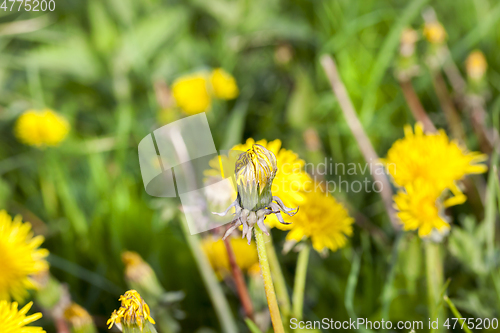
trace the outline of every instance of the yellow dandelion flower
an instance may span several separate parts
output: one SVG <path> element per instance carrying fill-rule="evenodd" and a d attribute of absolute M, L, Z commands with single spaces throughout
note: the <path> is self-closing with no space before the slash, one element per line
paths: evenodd
<path fill-rule="evenodd" d="M 223 278 L 231 273 L 231 269 L 224 241 L 210 236 L 202 240 L 202 248 L 215 272 L 219 278 Z M 256 247 L 253 241 L 249 247 L 246 241 L 240 238 L 233 237 L 229 239 L 236 258 L 236 262 L 242 271 L 247 272 L 255 269 L 254 265 L 258 265 L 258 257 Z"/>
<path fill-rule="evenodd" d="M 95 332 L 93 320 L 89 313 L 82 307 L 76 303 L 72 303 L 65 309 L 64 313 L 64 317 L 71 325 L 74 329 L 78 330 L 84 327 L 86 328 L 85 332 L 91 331 Z"/>
<path fill-rule="evenodd" d="M 468 77 L 473 80 L 476 81 L 480 80 L 484 75 L 487 69 L 487 64 L 486 59 L 483 53 L 479 50 L 475 50 L 467 57 L 466 62 L 466 69 Z"/>
<path fill-rule="evenodd" d="M 22 301 L 27 294 L 27 289 L 35 289 L 35 285 L 29 276 L 48 269 L 48 264 L 45 259 L 49 253 L 46 249 L 40 249 L 39 247 L 45 239 L 41 236 L 32 237 L 31 224 L 22 222 L 21 216 L 16 216 L 13 221 L 11 217 L 4 209 L 0 213 L 0 261 L 1 265 L 0 274 L 0 299 L 8 300 L 12 297 L 17 300 Z"/>
<path fill-rule="evenodd" d="M 453 193 L 458 196 L 462 195 L 455 183 L 469 174 L 477 174 L 484 173 L 487 169 L 486 165 L 479 163 L 487 159 L 487 156 L 476 152 L 468 152 L 464 149 L 455 141 L 450 141 L 446 133 L 442 130 L 437 133 L 424 134 L 422 124 L 416 124 L 414 133 L 409 125 L 405 126 L 405 137 L 396 141 L 388 151 L 387 158 L 382 160 L 387 170 L 392 177 L 396 185 L 404 187 L 420 179 L 433 185 L 437 191 L 441 192 L 446 189 L 451 189 Z"/>
<path fill-rule="evenodd" d="M 424 38 L 425 37 L 430 43 L 435 44 L 442 44 L 445 40 L 447 36 L 446 30 L 444 28 L 442 24 L 436 21 L 432 21 L 434 22 L 426 22 L 423 31 Z"/>
<path fill-rule="evenodd" d="M 213 70 L 210 76 L 210 82 L 212 86 L 213 92 L 216 98 L 227 100 L 235 99 L 239 94 L 239 90 L 236 81 L 233 76 L 232 76 L 221 68 L 218 68 Z"/>
<path fill-rule="evenodd" d="M 301 207 L 300 212 L 296 214 L 292 221 L 291 228 L 286 237 L 287 241 L 300 241 L 305 238 L 310 238 L 314 249 L 319 252 L 323 252 L 327 248 L 334 251 L 345 246 L 347 242 L 347 238 L 352 235 L 353 231 L 352 225 L 355 220 L 350 217 L 346 208 L 334 198 L 328 194 L 317 191 L 312 191 L 307 194 L 307 199 Z"/>
<path fill-rule="evenodd" d="M 24 306 L 22 309 L 18 310 L 18 303 L 15 302 L 11 303 L 3 299 L 0 303 L 0 328 L 3 333 L 46 333 L 41 327 L 25 326 L 41 318 L 43 314 L 39 313 L 36 313 L 28 316 L 26 315 L 32 306 L 33 303 L 31 302 Z"/>
<path fill-rule="evenodd" d="M 449 202 L 441 202 L 440 198 L 442 191 L 438 190 L 433 184 L 419 180 L 412 184 L 409 184 L 394 197 L 395 207 L 398 212 L 397 215 L 403 225 L 404 230 L 418 230 L 419 237 L 426 237 L 430 236 L 432 231 L 435 230 L 442 234 L 446 233 L 450 228 L 449 223 L 445 220 L 443 212 L 444 208 L 455 203 Z"/>
<path fill-rule="evenodd" d="M 129 328 L 139 328 L 142 333 L 144 328 L 149 326 L 149 323 L 155 324 L 155 322 L 151 316 L 149 306 L 146 304 L 137 291 L 133 290 L 129 290 L 124 295 L 120 296 L 119 301 L 121 301 L 121 307 L 113 312 L 110 318 L 107 322 L 109 330 L 114 324 L 119 324 Z"/>
<path fill-rule="evenodd" d="M 19 141 L 25 144 L 38 147 L 55 146 L 59 145 L 66 137 L 70 128 L 69 124 L 65 118 L 49 109 L 42 110 L 29 110 L 23 113 L 17 120 L 15 126 L 15 134 Z"/>
<path fill-rule="evenodd" d="M 208 110 L 211 104 L 211 98 L 207 87 L 208 85 L 206 75 L 200 73 L 196 74 L 193 74 L 180 77 L 172 84 L 172 92 L 177 104 L 183 111 L 189 115 L 192 115 L 203 112 Z"/>

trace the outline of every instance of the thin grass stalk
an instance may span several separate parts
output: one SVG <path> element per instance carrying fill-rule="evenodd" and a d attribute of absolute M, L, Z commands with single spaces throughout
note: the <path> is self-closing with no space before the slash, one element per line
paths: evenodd
<path fill-rule="evenodd" d="M 303 316 L 303 310 L 305 287 L 307 274 L 307 270 L 310 254 L 310 247 L 307 243 L 301 250 L 298 257 L 295 278 L 293 296 L 293 316 L 299 320 L 301 320 Z"/>
<path fill-rule="evenodd" d="M 403 92 L 403 94 L 415 120 L 422 123 L 426 132 L 430 132 L 433 133 L 438 131 L 430 119 L 420 101 L 420 100 L 413 87 L 411 80 L 400 80 L 399 82 Z"/>
<path fill-rule="evenodd" d="M 189 247 L 197 265 L 209 296 L 212 302 L 213 306 L 222 328 L 222 332 L 227 333 L 231 333 L 238 332 L 237 326 L 232 316 L 230 307 L 211 266 L 207 258 L 202 250 L 200 241 L 198 235 L 191 235 L 185 218 L 182 214 L 181 221 L 181 228 L 187 241 Z"/>
<path fill-rule="evenodd" d="M 464 318 L 458 310 L 453 303 L 449 298 L 449 297 L 445 295 L 443 298 L 452 312 L 456 319 L 457 317 L 461 327 L 467 333 L 472 333 L 472 332 L 465 321 L 463 320 Z"/>
<path fill-rule="evenodd" d="M 437 329 L 432 329 L 430 333 L 438 333 L 443 331 L 442 326 L 444 322 L 444 312 L 439 305 L 441 299 L 441 293 L 444 283 L 443 261 L 442 261 L 440 244 L 429 241 L 425 243 L 426 269 L 427 288 L 428 298 L 428 308 L 431 321 L 439 320 L 439 324 Z"/>
<path fill-rule="evenodd" d="M 288 292 L 286 282 L 283 275 L 273 243 L 271 234 L 268 236 L 264 235 L 265 242 L 268 258 L 273 279 L 275 285 L 275 289 L 280 307 L 282 315 L 286 318 L 290 317 L 291 305 L 290 298 Z"/>
<path fill-rule="evenodd" d="M 255 227 L 255 235 L 257 246 L 259 259 L 265 290 L 267 300 L 273 327 L 275 333 L 284 333 L 284 329 L 276 296 L 271 273 L 264 237 L 262 232 L 259 227 Z"/>
<path fill-rule="evenodd" d="M 236 258 L 230 242 L 227 237 L 224 242 L 232 274 L 243 309 L 245 313 L 245 316 L 249 318 L 253 321 L 254 319 L 254 311 L 252 302 L 248 292 L 247 286 L 242 272 L 236 261 Z"/>
<path fill-rule="evenodd" d="M 380 193 L 382 197 L 384 205 L 393 226 L 394 230 L 400 230 L 400 223 L 396 216 L 392 201 L 393 193 L 389 180 L 383 169 L 383 166 L 378 162 L 379 158 L 366 133 L 365 132 L 347 92 L 338 72 L 337 67 L 332 57 L 328 55 L 323 55 L 320 60 L 324 70 L 328 78 L 333 91 L 336 96 L 347 123 L 351 131 L 357 142 L 365 161 L 373 168 L 373 179 L 381 184 Z"/>

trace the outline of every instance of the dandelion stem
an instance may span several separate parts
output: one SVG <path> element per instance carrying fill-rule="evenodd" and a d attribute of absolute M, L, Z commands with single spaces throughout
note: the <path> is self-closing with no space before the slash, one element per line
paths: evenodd
<path fill-rule="evenodd" d="M 212 269 L 208 260 L 202 250 L 198 235 L 191 235 L 189 231 L 187 222 L 183 216 L 180 223 L 185 237 L 198 267 L 210 298 L 214 307 L 216 314 L 220 322 L 222 328 L 222 332 L 227 333 L 233 333 L 238 331 L 237 326 L 231 314 L 231 310 L 222 290 Z"/>
<path fill-rule="evenodd" d="M 299 320 L 301 320 L 303 316 L 303 308 L 305 287 L 307 272 L 308 263 L 310 255 L 310 245 L 305 245 L 301 250 L 298 257 L 295 278 L 293 296 L 293 316 Z"/>
<path fill-rule="evenodd" d="M 442 259 L 441 254 L 440 244 L 429 241 L 425 243 L 426 265 L 427 288 L 428 296 L 428 304 L 431 321 L 439 320 L 439 324 L 437 329 L 432 329 L 430 333 L 442 332 L 444 312 L 439 305 L 441 298 L 441 292 L 444 281 L 444 276 Z"/>
<path fill-rule="evenodd" d="M 415 119 L 416 120 L 422 123 L 426 132 L 437 132 L 436 128 L 433 123 L 430 119 L 421 103 L 421 102 L 413 87 L 411 80 L 400 80 L 400 85 L 407 103 Z"/>
<path fill-rule="evenodd" d="M 231 269 L 233 277 L 242 306 L 246 316 L 252 320 L 254 320 L 254 312 L 252 302 L 250 298 L 246 284 L 241 270 L 236 261 L 236 257 L 230 242 L 227 237 L 224 242 L 227 254 L 228 254 L 228 259 Z"/>
<path fill-rule="evenodd" d="M 267 300 L 271 318 L 273 327 L 275 333 L 284 333 L 284 329 L 278 305 L 273 283 L 264 239 L 263 234 L 259 227 L 255 227 L 255 236 L 257 245 L 259 260 L 261 268 Z"/>
<path fill-rule="evenodd" d="M 271 235 L 269 236 L 264 236 L 270 267 L 275 285 L 275 288 L 279 304 L 280 305 L 282 314 L 286 319 L 290 315 L 291 305 L 289 296 L 285 280 L 279 263 L 275 249 L 273 245 L 272 239 Z"/>

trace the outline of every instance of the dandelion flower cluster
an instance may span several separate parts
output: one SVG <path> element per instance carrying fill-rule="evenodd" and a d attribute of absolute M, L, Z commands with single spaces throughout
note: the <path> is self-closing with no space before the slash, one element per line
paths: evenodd
<path fill-rule="evenodd" d="M 219 278 L 223 278 L 229 274 L 231 270 L 227 253 L 224 242 L 220 239 L 216 239 L 210 236 L 202 240 L 202 247 L 204 252 L 209 260 L 210 263 Z M 230 237 L 230 243 L 235 255 L 237 265 L 245 272 L 248 272 L 254 269 L 256 264 L 258 265 L 258 257 L 256 248 L 253 241 L 249 247 L 244 239 L 234 237 Z"/>
<path fill-rule="evenodd" d="M 467 199 L 456 184 L 467 175 L 484 173 L 487 169 L 486 165 L 479 163 L 487 159 L 485 155 L 475 152 L 468 152 L 456 142 L 449 139 L 445 132 L 441 130 L 436 133 L 424 134 L 422 124 L 416 124 L 414 133 L 410 126 L 405 126 L 405 137 L 395 142 L 388 152 L 387 157 L 383 161 L 388 172 L 392 177 L 395 184 L 405 191 L 396 196 L 396 208 L 400 211 L 399 216 L 407 230 L 419 230 L 420 237 L 429 236 L 433 229 L 441 230 L 450 229 L 435 219 L 429 219 L 429 215 L 437 214 L 441 211 L 440 207 L 447 207 L 463 203 Z M 417 202 L 424 201 L 428 205 L 432 200 L 437 209 L 418 209 Z M 440 203 L 444 193 L 449 189 L 454 196 Z"/>
<path fill-rule="evenodd" d="M 350 217 L 346 208 L 331 196 L 325 193 L 317 191 L 313 191 L 307 194 L 307 199 L 301 207 L 300 213 L 295 216 L 291 225 L 291 229 L 288 233 L 286 239 L 289 241 L 300 241 L 306 238 L 310 239 L 315 250 L 319 252 L 323 252 L 327 249 L 334 251 L 345 246 L 347 242 L 347 237 L 351 236 L 353 232 L 352 226 L 354 219 Z"/>
<path fill-rule="evenodd" d="M 43 314 L 37 313 L 27 316 L 28 312 L 32 306 L 32 301 L 19 310 L 18 307 L 18 303 L 15 302 L 11 303 L 3 299 L 0 303 L 0 327 L 2 332 L 7 333 L 46 333 L 41 327 L 25 326 L 41 318 Z"/>
<path fill-rule="evenodd" d="M 70 128 L 69 124 L 65 118 L 50 109 L 45 109 L 43 110 L 28 110 L 21 115 L 16 122 L 15 127 L 15 135 L 22 143 L 40 148 L 50 146 L 58 146 L 66 137 Z"/>
<path fill-rule="evenodd" d="M 188 115 L 192 115 L 206 111 L 210 108 L 212 101 L 212 97 L 228 100 L 236 98 L 239 93 L 238 87 L 234 78 L 229 73 L 219 68 L 214 70 L 209 74 L 202 72 L 183 76 L 174 81 L 172 88 L 172 94 L 178 106 Z"/>
<path fill-rule="evenodd" d="M 129 290 L 124 295 L 120 296 L 119 301 L 121 301 L 121 307 L 112 313 L 110 318 L 107 322 L 109 330 L 114 324 L 121 324 L 126 327 L 139 327 L 141 333 L 148 323 L 155 324 L 155 322 L 151 316 L 149 306 L 146 304 L 137 291 L 133 290 Z"/>
<path fill-rule="evenodd" d="M 30 276 L 48 269 L 48 264 L 45 259 L 48 255 L 48 250 L 39 248 L 45 239 L 41 236 L 33 237 L 30 223 L 23 223 L 20 216 L 15 217 L 13 221 L 11 217 L 4 209 L 0 213 L 0 261 L 1 265 L 0 274 L 0 299 L 9 300 L 13 298 L 20 301 L 27 295 L 27 290 L 31 289 L 35 289 L 35 285 Z"/>

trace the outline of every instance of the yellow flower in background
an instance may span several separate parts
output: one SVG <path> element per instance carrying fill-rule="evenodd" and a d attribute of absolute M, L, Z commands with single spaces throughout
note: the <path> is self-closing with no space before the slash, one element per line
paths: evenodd
<path fill-rule="evenodd" d="M 487 159 L 487 156 L 476 152 L 468 152 L 455 141 L 450 141 L 443 129 L 436 133 L 424 134 L 422 124 L 416 124 L 414 133 L 410 125 L 405 126 L 405 137 L 396 141 L 389 150 L 386 158 L 382 160 L 388 172 L 392 177 L 396 185 L 403 187 L 413 184 L 416 180 L 421 180 L 431 184 L 440 192 L 448 188 L 460 198 L 455 199 L 462 202 L 466 200 L 455 183 L 469 174 L 478 174 L 483 173 L 487 170 L 487 166 L 479 163 Z"/>
<path fill-rule="evenodd" d="M 208 110 L 211 104 L 211 97 L 208 90 L 208 81 L 205 74 L 199 73 L 201 74 L 193 74 L 180 77 L 172 84 L 172 92 L 177 104 L 183 111 L 189 115 L 192 115 L 203 112 Z"/>
<path fill-rule="evenodd" d="M 216 98 L 227 100 L 235 99 L 239 94 L 239 90 L 236 81 L 233 76 L 232 76 L 221 68 L 218 68 L 213 70 L 210 76 L 210 82 L 212 86 L 213 92 Z"/>
<path fill-rule="evenodd" d="M 209 260 L 209 262 L 219 278 L 223 278 L 231 273 L 231 269 L 224 241 L 210 236 L 202 240 L 202 247 L 204 252 Z M 249 247 L 247 243 L 244 239 L 234 237 L 230 237 L 230 242 L 236 258 L 236 262 L 242 271 L 247 272 L 254 272 L 256 269 L 256 263 L 258 266 L 258 256 L 256 247 L 253 241 Z"/>
<path fill-rule="evenodd" d="M 442 44 L 445 40 L 447 36 L 447 35 L 446 31 L 442 25 L 442 24 L 437 21 L 432 21 L 434 22 L 426 22 L 423 30 L 423 34 L 424 36 L 430 43 L 435 44 Z"/>
<path fill-rule="evenodd" d="M 476 50 L 469 54 L 466 60 L 466 68 L 467 74 L 469 78 L 475 81 L 482 79 L 487 69 L 487 64 L 486 59 L 483 53 L 478 50 Z"/>
<path fill-rule="evenodd" d="M 65 118 L 49 109 L 42 110 L 28 110 L 21 115 L 16 122 L 15 127 L 15 134 L 19 141 L 25 144 L 38 147 L 56 146 L 62 142 L 66 137 L 70 128 L 69 124 Z"/>
<path fill-rule="evenodd" d="M 64 313 L 64 317 L 71 325 L 74 330 L 79 330 L 84 328 L 87 330 L 81 330 L 84 332 L 96 332 L 94 327 L 93 320 L 89 313 L 82 307 L 76 303 L 72 303 L 65 309 Z"/>
<path fill-rule="evenodd" d="M 35 285 L 30 276 L 48 269 L 48 264 L 45 259 L 49 253 L 46 249 L 40 249 L 39 247 L 45 239 L 41 236 L 33 237 L 30 223 L 23 223 L 21 216 L 16 216 L 13 221 L 11 217 L 4 209 L 0 213 L 0 299 L 8 300 L 12 297 L 17 300 L 22 301 L 27 294 L 29 289 L 35 289 Z"/>
<path fill-rule="evenodd" d="M 445 233 L 450 229 L 450 225 L 443 217 L 443 211 L 445 207 L 450 206 L 445 203 L 441 203 L 440 198 L 442 191 L 438 190 L 430 183 L 419 180 L 412 184 L 407 185 L 404 189 L 400 191 L 394 197 L 395 207 L 398 212 L 397 215 L 403 225 L 404 230 L 418 230 L 419 237 L 429 237 L 435 228 L 441 234 Z"/>
<path fill-rule="evenodd" d="M 137 291 L 133 290 L 129 290 L 124 295 L 120 296 L 119 300 L 121 304 L 120 308 L 112 313 L 110 318 L 107 322 L 109 330 L 114 324 L 121 324 L 125 327 L 135 328 L 139 328 L 141 332 L 145 328 L 151 324 L 155 324 L 155 322 L 151 316 L 149 306 L 146 304 Z"/>
<path fill-rule="evenodd" d="M 307 194 L 307 199 L 293 219 L 293 223 L 288 226 L 290 230 L 286 238 L 289 241 L 300 241 L 305 238 L 310 238 L 314 249 L 320 253 L 327 249 L 334 251 L 345 246 L 347 242 L 347 238 L 352 235 L 353 231 L 352 224 L 354 223 L 354 219 L 350 217 L 346 208 L 331 196 L 325 193 L 317 191 L 312 191 Z"/>
<path fill-rule="evenodd" d="M 36 313 L 28 316 L 26 315 L 32 306 L 32 301 L 19 310 L 18 307 L 18 303 L 15 302 L 11 303 L 7 301 L 3 300 L 0 303 L 0 328 L 2 333 L 43 333 L 45 332 L 41 327 L 25 326 L 41 318 L 43 314 L 39 313 Z"/>

